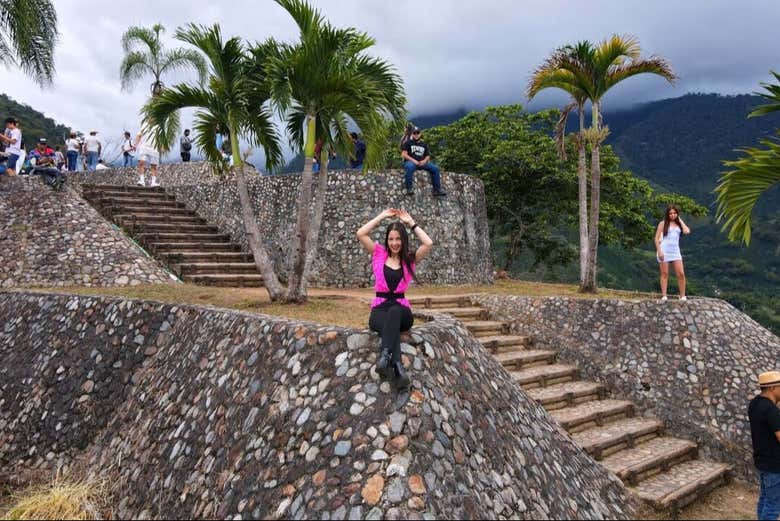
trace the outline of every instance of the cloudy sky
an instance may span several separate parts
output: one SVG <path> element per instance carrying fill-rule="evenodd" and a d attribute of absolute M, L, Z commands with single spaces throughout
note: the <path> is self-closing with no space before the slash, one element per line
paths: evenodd
<path fill-rule="evenodd" d="M 606 109 L 693 92 L 743 93 L 758 90 L 758 82 L 770 79 L 769 69 L 780 70 L 777 36 L 780 19 L 780 3 L 776 0 L 652 0 L 483 0 L 475 2 L 448 0 L 319 0 L 314 3 L 334 25 L 357 27 L 378 40 L 373 52 L 395 64 L 405 82 L 411 113 L 416 115 L 506 103 L 527 103 L 522 92 L 532 70 L 557 46 L 583 39 L 597 41 L 615 32 L 637 35 L 645 52 L 667 57 L 682 80 L 673 87 L 656 78 L 634 78 L 617 87 L 607 98 Z M 132 130 L 138 127 L 138 111 L 147 96 L 150 80 L 141 80 L 131 92 L 121 92 L 118 71 L 122 56 L 120 36 L 130 25 L 150 26 L 159 21 L 168 28 L 168 39 L 178 25 L 190 22 L 209 24 L 219 21 L 225 35 L 239 35 L 251 41 L 272 37 L 292 41 L 297 35 L 291 18 L 271 0 L 233 0 L 229 2 L 137 0 L 117 3 L 93 0 L 55 0 L 61 37 L 56 54 L 57 75 L 54 86 L 42 90 L 16 70 L 4 71 L 1 90 L 16 100 L 30 105 L 62 123 L 83 131 L 95 128 L 105 136 L 118 138 L 125 127 Z M 553 93 L 541 95 L 530 108 L 561 104 L 562 96 Z M 167 83 L 189 79 L 169 77 Z"/>

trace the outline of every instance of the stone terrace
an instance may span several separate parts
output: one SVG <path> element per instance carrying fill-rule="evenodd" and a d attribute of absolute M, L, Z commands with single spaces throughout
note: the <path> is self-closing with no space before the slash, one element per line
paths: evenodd
<path fill-rule="evenodd" d="M 216 309 L 104 298 L 0 292 L 0 357 L 0 469 L 10 474 L 70 466 L 76 457 L 117 484 L 115 502 L 117 517 L 265 517 L 343 519 L 524 518 L 627 518 L 633 514 L 622 484 L 585 455 L 513 381 L 508 374 L 458 322 L 443 316 L 426 324 L 422 318 L 401 347 L 414 381 L 408 404 L 398 404 L 395 392 L 373 372 L 378 344 L 373 334 Z"/>

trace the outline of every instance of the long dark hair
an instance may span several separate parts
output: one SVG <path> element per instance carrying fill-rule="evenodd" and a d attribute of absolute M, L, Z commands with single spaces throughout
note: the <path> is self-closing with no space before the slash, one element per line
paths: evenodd
<path fill-rule="evenodd" d="M 673 205 L 671 205 L 666 208 L 664 219 L 663 236 L 666 237 L 668 233 L 670 225 L 672 221 L 670 217 L 671 210 L 677 212 L 677 217 L 674 221 L 677 226 L 682 230 L 682 226 L 679 218 L 680 212 L 678 208 Z"/>
<path fill-rule="evenodd" d="M 415 282 L 419 282 L 412 267 L 415 258 L 416 252 L 411 252 L 409 246 L 409 238 L 405 226 L 399 222 L 394 222 L 388 226 L 385 237 L 384 246 L 390 256 L 390 250 L 388 242 L 390 232 L 395 230 L 399 233 L 401 240 L 401 246 L 400 257 L 402 268 L 405 266 Z"/>

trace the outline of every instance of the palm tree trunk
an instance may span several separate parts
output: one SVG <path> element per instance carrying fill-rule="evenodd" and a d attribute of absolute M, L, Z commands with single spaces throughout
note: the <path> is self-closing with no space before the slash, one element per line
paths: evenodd
<path fill-rule="evenodd" d="M 591 202 L 589 222 L 589 235 L 587 271 L 585 283 L 581 288 L 581 292 L 595 293 L 597 289 L 597 258 L 599 238 L 600 187 L 600 179 L 601 175 L 600 162 L 600 138 L 598 134 L 600 129 L 599 118 L 599 102 L 592 102 L 592 123 L 591 128 L 594 129 L 594 141 L 592 145 L 591 164 Z"/>
<path fill-rule="evenodd" d="M 580 257 L 580 286 L 584 287 L 586 283 L 587 266 L 589 249 L 588 219 L 587 174 L 586 153 L 584 136 L 585 124 L 584 104 L 580 103 L 578 107 L 580 129 L 580 133 L 578 141 L 578 186 L 579 208 L 579 235 Z"/>
<path fill-rule="evenodd" d="M 256 267 L 263 277 L 263 283 L 269 294 L 271 301 L 278 301 L 283 297 L 284 291 L 274 271 L 272 263 L 262 243 L 259 230 L 248 191 L 245 177 L 244 166 L 240 153 L 236 132 L 231 128 L 230 136 L 234 163 L 234 169 L 236 176 L 236 185 L 240 203 L 244 225 L 249 247 L 252 254 Z"/>
<path fill-rule="evenodd" d="M 328 160 L 328 153 L 324 145 L 319 158 L 320 164 L 320 169 L 318 175 L 318 179 L 315 206 L 313 212 L 307 243 L 306 261 L 304 271 L 303 284 L 308 285 L 312 269 L 318 253 L 318 243 L 327 192 Z"/>
<path fill-rule="evenodd" d="M 298 201 L 298 212 L 295 233 L 293 240 L 290 270 L 288 278 L 288 292 L 285 301 L 298 303 L 305 302 L 307 298 L 304 277 L 304 273 L 306 261 L 307 241 L 311 221 L 309 211 L 312 198 L 312 174 L 314 150 L 316 135 L 316 116 L 310 114 L 307 118 L 307 130 L 305 148 L 305 161 Z"/>

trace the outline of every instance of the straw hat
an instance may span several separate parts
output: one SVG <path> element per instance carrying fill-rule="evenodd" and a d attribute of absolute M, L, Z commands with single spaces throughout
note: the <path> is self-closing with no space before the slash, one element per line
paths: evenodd
<path fill-rule="evenodd" d="M 768 371 L 770 372 L 765 372 L 759 375 L 758 379 L 759 385 L 762 388 L 777 386 L 780 386 L 780 371 Z"/>

